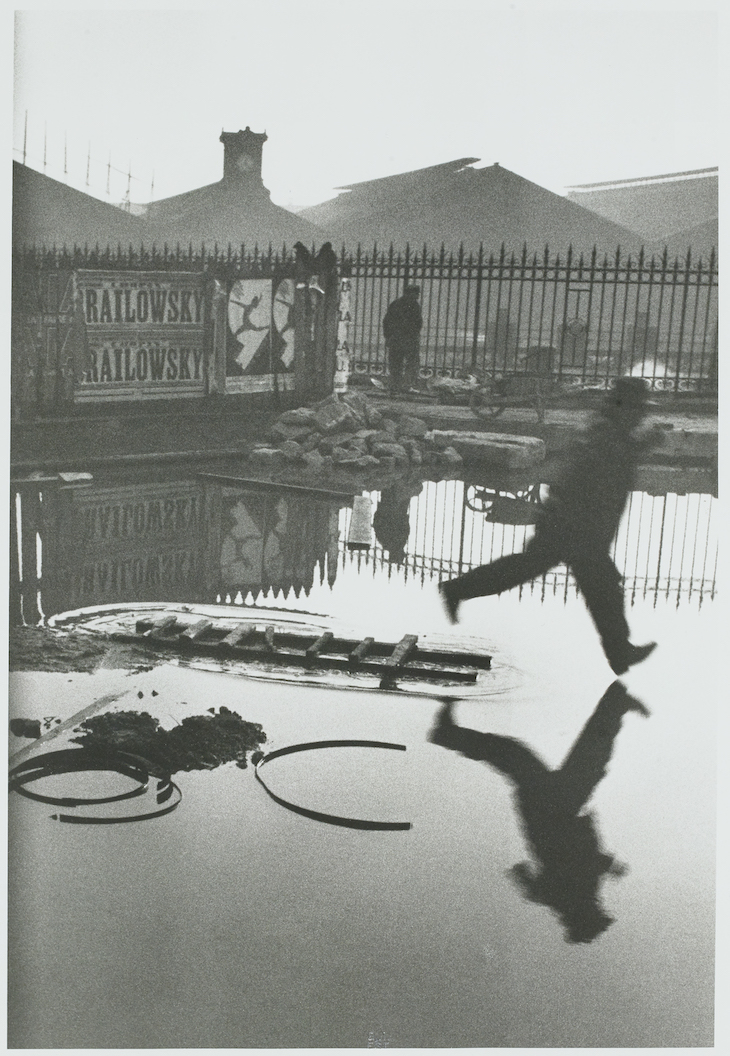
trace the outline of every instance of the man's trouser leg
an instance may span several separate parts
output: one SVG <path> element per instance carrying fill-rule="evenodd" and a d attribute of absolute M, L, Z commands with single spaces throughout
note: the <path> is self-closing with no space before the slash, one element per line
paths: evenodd
<path fill-rule="evenodd" d="M 605 775 L 613 750 L 615 739 L 621 727 L 623 717 L 633 704 L 621 682 L 614 682 L 604 694 L 573 745 L 559 770 L 555 772 L 560 784 L 563 801 L 570 812 L 576 814 L 586 803 L 597 785 Z"/>
<path fill-rule="evenodd" d="M 403 349 L 397 346 L 389 346 L 388 351 L 388 363 L 390 375 L 390 384 L 392 389 L 397 391 L 403 389 L 404 361 L 404 353 Z"/>
<path fill-rule="evenodd" d="M 607 553 L 585 552 L 570 558 L 569 564 L 599 634 L 605 654 L 610 663 L 621 660 L 626 654 L 629 644 L 629 629 L 624 610 L 624 601 L 621 577 L 615 565 Z"/>
<path fill-rule="evenodd" d="M 527 545 L 523 553 L 504 556 L 489 564 L 473 569 L 461 576 L 448 582 L 444 587 L 449 597 L 458 601 L 501 593 L 541 576 L 562 560 L 559 543 L 548 535 L 537 533 Z"/>
<path fill-rule="evenodd" d="M 417 347 L 409 349 L 405 358 L 404 377 L 405 388 L 416 388 L 418 383 L 419 370 L 420 364 L 419 351 Z"/>

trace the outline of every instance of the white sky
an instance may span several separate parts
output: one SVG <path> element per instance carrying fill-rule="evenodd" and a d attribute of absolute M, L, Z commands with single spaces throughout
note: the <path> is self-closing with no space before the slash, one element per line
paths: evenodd
<path fill-rule="evenodd" d="M 75 11 L 26 7 L 17 16 L 13 158 L 21 159 L 27 110 L 27 163 L 42 170 L 45 129 L 47 174 L 63 180 L 65 138 L 69 183 L 84 188 L 88 150 L 91 143 L 90 191 L 105 198 L 107 161 L 126 173 L 131 161 L 133 201 L 149 201 L 153 171 L 155 199 L 216 181 L 222 174 L 221 129 L 267 131 L 263 180 L 278 204 L 303 207 L 333 196 L 334 187 L 469 155 L 502 165 L 558 193 L 575 184 L 717 165 L 717 17 L 711 3 L 641 2 L 460 2 L 317 0 L 245 0 L 233 9 L 214 5 L 182 11 L 149 4 L 143 11 L 97 4 Z M 119 172 L 112 177 L 111 199 L 122 200 L 128 179 Z"/>

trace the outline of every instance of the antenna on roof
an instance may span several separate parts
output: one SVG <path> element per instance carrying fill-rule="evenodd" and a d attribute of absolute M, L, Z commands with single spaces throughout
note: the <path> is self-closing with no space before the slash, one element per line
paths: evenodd
<path fill-rule="evenodd" d="M 151 184 L 150 195 L 150 200 L 151 202 L 154 198 L 154 171 L 153 169 L 152 174 Z"/>
<path fill-rule="evenodd" d="M 131 201 L 130 197 L 131 187 L 131 180 L 132 176 L 131 171 L 131 158 L 128 167 L 128 178 L 126 192 L 123 201 L 123 206 L 129 213 L 131 210 Z"/>

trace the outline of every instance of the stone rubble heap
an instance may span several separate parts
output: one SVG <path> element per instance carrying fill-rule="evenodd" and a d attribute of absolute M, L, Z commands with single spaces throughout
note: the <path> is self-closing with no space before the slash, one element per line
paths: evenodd
<path fill-rule="evenodd" d="M 408 415 L 387 417 L 358 393 L 347 393 L 340 395 L 333 394 L 310 407 L 306 406 L 283 412 L 270 429 L 268 441 L 254 446 L 249 455 L 250 462 L 258 468 L 274 469 L 299 468 L 308 475 L 312 472 L 325 474 L 332 470 L 388 470 L 424 466 L 447 472 L 461 466 L 462 456 L 445 441 L 427 436 L 428 426 L 422 419 Z"/>

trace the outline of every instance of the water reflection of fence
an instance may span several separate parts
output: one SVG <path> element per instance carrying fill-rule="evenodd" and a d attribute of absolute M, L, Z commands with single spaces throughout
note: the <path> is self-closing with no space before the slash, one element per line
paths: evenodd
<path fill-rule="evenodd" d="M 674 599 L 677 605 L 695 598 L 700 603 L 716 596 L 718 531 L 712 494 L 656 495 L 636 491 L 631 495 L 613 547 L 613 557 L 624 578 L 627 596 L 632 601 L 651 597 L 656 601 Z M 466 500 L 467 485 L 457 480 L 425 485 L 422 494 L 412 500 L 410 508 L 410 534 L 405 557 L 400 566 L 390 561 L 386 550 L 377 542 L 370 554 L 354 556 L 344 550 L 341 559 L 390 568 L 390 575 L 400 574 L 424 583 L 452 577 L 504 555 L 521 551 L 534 530 L 531 525 L 492 523 L 470 508 Z M 563 565 L 520 589 L 524 593 L 577 593 L 576 583 Z M 345 520 L 340 535 L 346 539 L 348 511 L 342 511 Z M 373 493 L 373 503 L 377 506 L 378 494 Z"/>
<path fill-rule="evenodd" d="M 183 602 L 240 601 L 264 591 L 286 599 L 290 593 L 307 595 L 316 583 L 334 585 L 339 563 L 357 561 L 364 569 L 428 581 L 449 577 L 523 548 L 533 529 L 526 523 L 504 523 L 508 516 L 519 522 L 518 511 L 506 504 L 491 510 L 491 521 L 473 500 L 473 486 L 460 481 L 427 482 L 415 497 L 413 487 L 390 488 L 387 507 L 379 493 L 373 493 L 375 532 L 382 536 L 369 554 L 345 551 L 350 511 L 342 502 L 251 492 L 246 489 L 185 480 L 80 488 L 22 483 L 11 493 L 10 602 L 12 622 L 38 623 L 42 616 L 82 606 L 151 601 Z M 715 596 L 718 537 L 712 494 L 632 494 L 613 550 L 631 598 L 711 599 Z M 522 591 L 570 592 L 576 586 L 562 567 Z M 388 546 L 404 553 L 401 565 L 392 560 Z"/>

